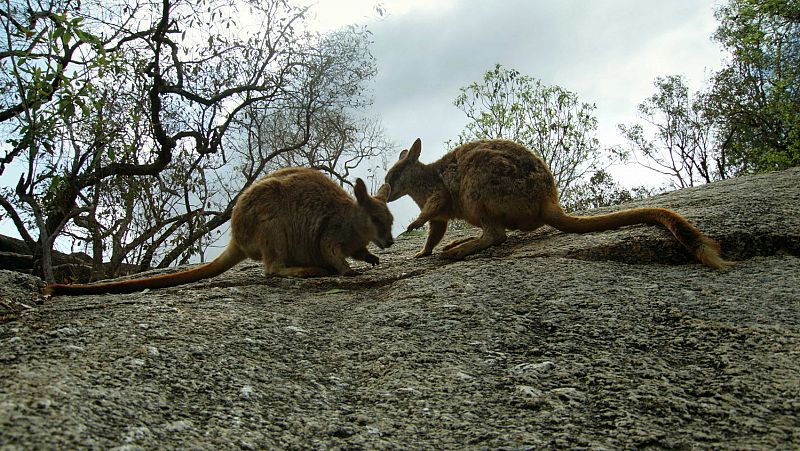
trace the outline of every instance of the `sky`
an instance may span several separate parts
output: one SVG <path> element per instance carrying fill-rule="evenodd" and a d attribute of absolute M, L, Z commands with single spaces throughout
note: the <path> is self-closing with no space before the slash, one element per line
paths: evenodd
<path fill-rule="evenodd" d="M 617 127 L 619 123 L 631 124 L 637 122 L 637 106 L 656 91 L 652 84 L 658 76 L 683 75 L 692 90 L 703 90 L 712 72 L 720 68 L 724 56 L 720 46 L 710 38 L 718 25 L 713 14 L 717 1 L 709 0 L 435 0 L 318 0 L 311 3 L 312 24 L 323 31 L 354 23 L 366 24 L 374 37 L 373 52 L 378 68 L 378 74 L 372 86 L 374 98 L 372 113 L 380 117 L 387 136 L 402 149 L 408 147 L 417 138 L 421 138 L 423 145 L 421 161 L 433 162 L 445 152 L 447 140 L 456 139 L 467 123 L 467 117 L 452 104 L 460 88 L 481 80 L 484 73 L 498 64 L 542 81 L 546 85 L 558 85 L 577 94 L 580 101 L 596 105 L 595 114 L 598 120 L 597 136 L 603 148 L 626 143 Z M 665 180 L 653 172 L 632 163 L 610 167 L 610 172 L 624 186 L 630 188 L 643 184 L 657 187 Z M 391 205 L 397 229 L 408 224 L 419 210 L 407 197 Z M 378 4 L 386 12 L 379 16 L 374 9 Z"/>
<path fill-rule="evenodd" d="M 409 146 L 417 137 L 423 140 L 422 162 L 432 162 L 443 154 L 447 140 L 456 139 L 466 124 L 466 116 L 452 104 L 460 88 L 478 80 L 497 64 L 577 93 L 580 101 L 595 104 L 598 123 L 597 137 L 604 148 L 625 143 L 616 124 L 637 122 L 636 106 L 654 92 L 655 77 L 676 74 L 685 76 L 688 86 L 694 90 L 702 89 L 711 73 L 720 67 L 724 53 L 711 37 L 717 25 L 712 13 L 717 2 L 712 0 L 365 0 L 295 0 L 311 5 L 310 24 L 319 31 L 328 31 L 350 24 L 365 24 L 373 34 L 373 50 L 379 72 L 370 87 L 375 100 L 370 113 L 380 118 L 388 138 L 396 143 L 398 151 Z M 629 165 L 609 168 L 615 178 L 628 188 L 644 184 L 657 186 L 660 178 L 642 167 Z M 389 205 L 395 217 L 395 230 L 398 234 L 419 212 L 409 197 Z M 2 221 L 0 233 L 18 236 L 9 221 Z M 384 14 L 375 12 L 378 5 Z"/>

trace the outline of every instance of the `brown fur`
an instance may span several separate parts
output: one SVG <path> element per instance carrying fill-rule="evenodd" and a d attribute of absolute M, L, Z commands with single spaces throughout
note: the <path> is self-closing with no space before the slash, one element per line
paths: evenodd
<path fill-rule="evenodd" d="M 379 258 L 365 248 L 370 241 L 385 249 L 394 243 L 391 233 L 392 217 L 386 205 L 391 189 L 389 185 L 384 185 L 375 197 L 370 197 L 362 180 L 357 178 L 355 188 L 356 202 L 340 187 L 320 172 L 305 168 L 287 168 L 275 172 L 259 180 L 243 192 L 232 212 L 231 225 L 231 240 L 220 256 L 207 264 L 185 271 L 136 280 L 94 284 L 76 285 L 51 284 L 45 287 L 45 294 L 68 294 L 127 293 L 145 289 L 174 286 L 216 276 L 247 258 L 263 261 L 266 275 L 275 274 L 286 276 L 309 277 L 337 274 L 349 276 L 356 274 L 347 263 L 346 257 L 352 257 L 375 265 L 379 263 Z"/>
<path fill-rule="evenodd" d="M 702 262 L 711 267 L 722 268 L 731 264 L 720 257 L 718 244 L 704 235 L 677 213 L 666 209 L 654 208 L 638 208 L 596 216 L 578 217 L 565 214 L 559 203 L 554 178 L 544 162 L 523 146 L 511 141 L 501 140 L 481 140 L 459 146 L 435 162 L 427 165 L 418 161 L 422 143 L 418 138 L 410 149 L 402 152 L 399 160 L 387 173 L 386 182 L 392 186 L 392 192 L 388 200 L 393 201 L 407 194 L 411 196 L 421 209 L 419 217 L 408 226 L 408 230 L 416 229 L 429 221 L 429 233 L 425 244 L 415 257 L 427 256 L 442 239 L 450 219 L 460 218 L 482 229 L 482 235 L 453 241 L 444 247 L 443 257 L 459 259 L 505 241 L 507 229 L 531 231 L 548 224 L 564 232 L 582 233 L 606 230 L 639 223 L 661 224 L 668 228 L 680 242 Z"/>

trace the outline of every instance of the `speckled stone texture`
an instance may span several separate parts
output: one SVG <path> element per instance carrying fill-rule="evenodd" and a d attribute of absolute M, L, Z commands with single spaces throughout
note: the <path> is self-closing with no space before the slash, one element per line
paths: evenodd
<path fill-rule="evenodd" d="M 506 243 L 457 263 L 437 258 L 413 259 L 425 236 L 401 237 L 393 248 L 380 252 L 381 266 L 354 265 L 362 274 L 352 278 L 289 279 L 264 277 L 257 262 L 244 263 L 216 278 L 184 286 L 135 294 L 38 299 L 39 280 L 10 273 L 0 274 L 0 297 L 14 314 L 0 325 L 0 449 L 275 449 L 519 449 L 549 447 L 608 448 L 797 448 L 800 442 L 800 169 L 731 180 L 651 198 L 634 204 L 673 208 L 722 244 L 724 256 L 739 262 L 726 272 L 697 264 L 665 230 L 645 225 L 583 235 L 568 235 L 548 229 L 535 233 L 512 233 Z M 448 233 L 444 240 L 472 232 Z"/>

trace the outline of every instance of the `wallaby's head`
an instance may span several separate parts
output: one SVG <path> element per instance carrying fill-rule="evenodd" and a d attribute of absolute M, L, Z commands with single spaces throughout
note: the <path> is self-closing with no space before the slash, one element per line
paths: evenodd
<path fill-rule="evenodd" d="M 383 249 L 393 245 L 392 226 L 393 218 L 387 206 L 387 200 L 391 193 L 392 187 L 388 184 L 384 183 L 375 196 L 369 196 L 366 186 L 362 179 L 358 178 L 355 185 L 354 191 L 359 207 L 367 214 L 368 220 L 368 229 L 370 233 L 370 240 Z"/>
<path fill-rule="evenodd" d="M 388 170 L 385 180 L 391 187 L 391 192 L 386 201 L 394 201 L 405 195 L 413 192 L 416 185 L 420 180 L 423 164 L 419 162 L 419 157 L 421 150 L 421 140 L 417 139 L 412 145 L 410 149 L 404 150 L 400 153 L 399 160 Z"/>

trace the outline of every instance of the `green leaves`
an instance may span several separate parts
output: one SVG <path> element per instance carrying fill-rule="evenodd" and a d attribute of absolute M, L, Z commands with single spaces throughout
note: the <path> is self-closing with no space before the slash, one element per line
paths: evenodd
<path fill-rule="evenodd" d="M 642 166 L 670 177 L 673 184 L 682 188 L 727 177 L 725 166 L 719 161 L 720 154 L 713 140 L 713 123 L 703 111 L 704 101 L 702 96 L 691 96 L 682 76 L 658 77 L 654 83 L 656 91 L 637 107 L 643 123 L 631 125 L 619 124 L 619 129 L 627 140 L 632 154 Z"/>
<path fill-rule="evenodd" d="M 800 165 L 800 39 L 800 4 L 792 0 L 729 0 L 715 12 L 720 23 L 713 37 L 730 52 L 731 58 L 725 67 L 713 75 L 709 89 L 691 96 L 681 76 L 659 77 L 654 83 L 656 91 L 638 107 L 649 134 L 640 126 L 619 126 L 635 154 L 644 157 L 642 164 L 656 171 L 670 176 L 679 188 L 738 175 L 768 171 Z"/>
<path fill-rule="evenodd" d="M 726 145 L 726 161 L 739 173 L 762 172 L 794 166 L 800 164 L 800 74 L 800 4 L 793 0 L 731 0 L 715 12 L 720 24 L 714 36 L 734 57 L 725 67 L 714 75 L 711 88 L 707 98 L 706 113 L 720 122 L 718 140 Z"/>
<path fill-rule="evenodd" d="M 545 86 L 539 80 L 523 75 L 515 70 L 497 65 L 483 75 L 482 83 L 473 83 L 463 88 L 454 101 L 454 105 L 464 112 L 470 120 L 458 141 L 465 142 L 476 139 L 503 138 L 520 142 L 544 159 L 555 176 L 558 187 L 564 197 L 570 197 L 570 187 L 579 179 L 597 168 L 599 156 L 599 142 L 595 136 L 597 123 L 593 113 L 596 106 L 579 101 L 577 94 L 557 86 Z"/>

